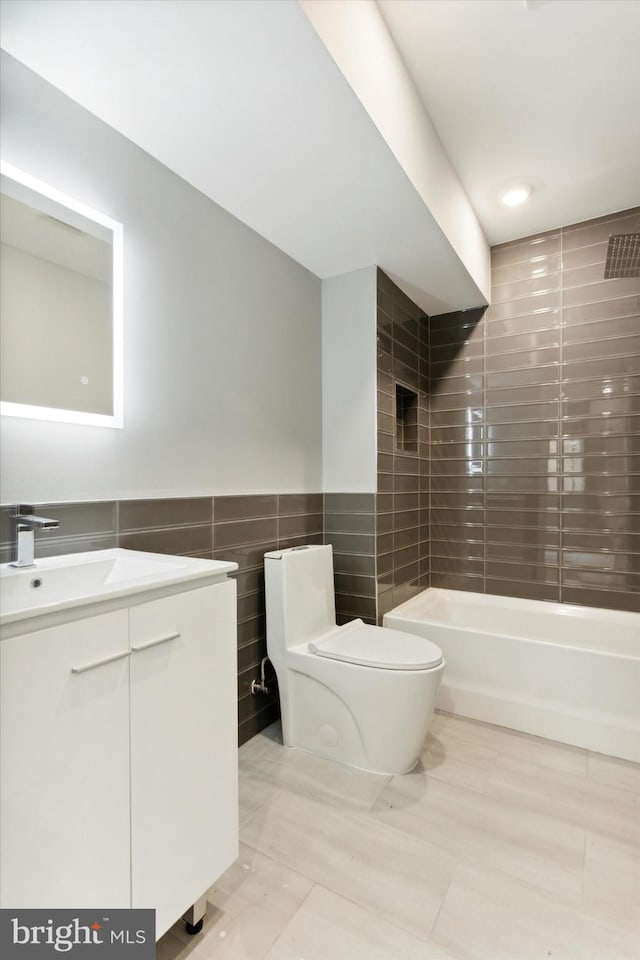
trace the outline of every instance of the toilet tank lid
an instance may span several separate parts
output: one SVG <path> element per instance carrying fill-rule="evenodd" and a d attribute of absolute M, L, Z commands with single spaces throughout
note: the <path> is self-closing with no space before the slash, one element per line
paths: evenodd
<path fill-rule="evenodd" d="M 302 551 L 314 551 L 331 549 L 331 547 L 327 545 L 322 545 L 310 544 L 308 545 L 302 545 L 266 552 L 264 555 L 264 559 L 280 559 L 284 556 Z"/>
<path fill-rule="evenodd" d="M 384 669 L 405 670 L 415 670 L 428 669 L 439 665 L 443 659 L 442 651 L 437 645 L 423 637 L 388 628 L 365 624 L 359 618 L 309 643 L 309 651 L 317 655 L 359 665 Z"/>

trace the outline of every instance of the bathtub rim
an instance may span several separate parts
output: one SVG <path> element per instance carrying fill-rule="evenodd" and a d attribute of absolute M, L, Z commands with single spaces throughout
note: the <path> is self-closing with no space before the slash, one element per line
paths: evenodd
<path fill-rule="evenodd" d="M 431 637 L 441 648 L 449 661 L 448 634 L 453 644 L 466 643 L 469 634 L 476 638 L 481 651 L 486 641 L 488 675 L 483 666 L 477 674 L 474 667 L 445 672 L 436 701 L 436 708 L 455 715 L 485 722 L 634 763 L 640 763 L 640 713 L 637 701 L 625 694 L 619 709 L 612 709 L 596 699 L 588 705 L 554 696 L 552 687 L 549 696 L 532 695 L 491 675 L 491 640 L 513 647 L 515 658 L 516 644 L 529 650 L 550 651 L 538 654 L 553 668 L 554 650 L 565 659 L 586 658 L 593 663 L 607 663 L 607 675 L 619 676 L 618 671 L 632 671 L 640 684 L 640 656 L 621 653 L 609 648 L 599 649 L 557 640 L 543 640 L 493 631 L 484 627 L 464 627 L 442 618 L 437 619 L 410 612 L 424 591 L 385 614 L 391 618 L 390 626 L 423 635 L 432 626 L 442 632 L 442 637 Z M 603 612 L 602 622 L 608 626 L 622 622 L 640 625 L 640 614 L 629 611 L 611 611 L 572 605 L 582 619 Z M 535 604 L 534 609 L 539 610 L 541 603 L 549 614 L 554 614 L 560 603 L 541 601 L 522 601 L 509 597 L 510 607 L 524 609 L 520 604 Z M 483 598 L 485 606 L 499 595 L 449 591 L 456 596 L 461 592 L 472 602 L 475 597 Z M 393 616 L 404 608 L 405 614 Z M 584 691 L 589 695 L 588 681 Z M 562 670 L 556 674 L 562 680 Z"/>
<path fill-rule="evenodd" d="M 614 657 L 635 662 L 640 660 L 640 614 L 630 611 L 621 611 L 571 604 L 565 604 L 554 601 L 544 601 L 505 597 L 495 594 L 484 594 L 467 591 L 458 591 L 436 587 L 429 587 L 385 613 L 383 617 L 383 625 L 395 629 L 401 629 L 396 622 L 388 622 L 387 618 L 429 626 L 447 628 L 469 634 L 495 635 L 506 639 L 552 647 L 560 647 L 606 657 Z M 604 649 L 578 642 L 572 644 L 565 639 L 545 639 L 499 630 L 460 625 L 442 617 L 429 616 L 427 612 L 419 615 L 411 609 L 430 592 L 435 599 L 437 593 L 456 600 L 460 599 L 459 595 L 472 601 L 483 601 L 482 605 L 487 608 L 492 601 L 498 600 L 504 609 L 545 613 L 550 616 L 561 615 L 573 620 L 588 619 L 599 614 L 603 624 L 613 625 L 617 623 L 632 626 L 637 625 L 639 630 L 638 650 L 637 654 L 625 652 L 608 647 Z"/>

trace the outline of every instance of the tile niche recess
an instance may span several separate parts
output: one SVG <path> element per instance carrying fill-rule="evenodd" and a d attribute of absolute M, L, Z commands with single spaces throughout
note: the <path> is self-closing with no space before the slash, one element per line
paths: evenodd
<path fill-rule="evenodd" d="M 418 393 L 396 382 L 395 387 L 396 426 L 396 450 L 401 452 L 418 453 Z"/>

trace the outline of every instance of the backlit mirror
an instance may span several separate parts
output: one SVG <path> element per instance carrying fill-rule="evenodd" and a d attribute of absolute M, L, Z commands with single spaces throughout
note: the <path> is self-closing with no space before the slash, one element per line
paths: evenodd
<path fill-rule="evenodd" d="M 0 413 L 4 415 L 115 427 L 122 426 L 122 225 L 66 195 L 2 162 L 0 188 Z"/>

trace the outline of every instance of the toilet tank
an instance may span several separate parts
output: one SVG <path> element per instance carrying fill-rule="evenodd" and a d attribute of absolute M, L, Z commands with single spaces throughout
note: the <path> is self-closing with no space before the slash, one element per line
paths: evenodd
<path fill-rule="evenodd" d="M 309 545 L 265 553 L 265 583 L 267 634 L 267 648 L 271 659 L 280 650 L 300 644 L 324 634 L 336 624 L 332 549 L 331 545 Z"/>

